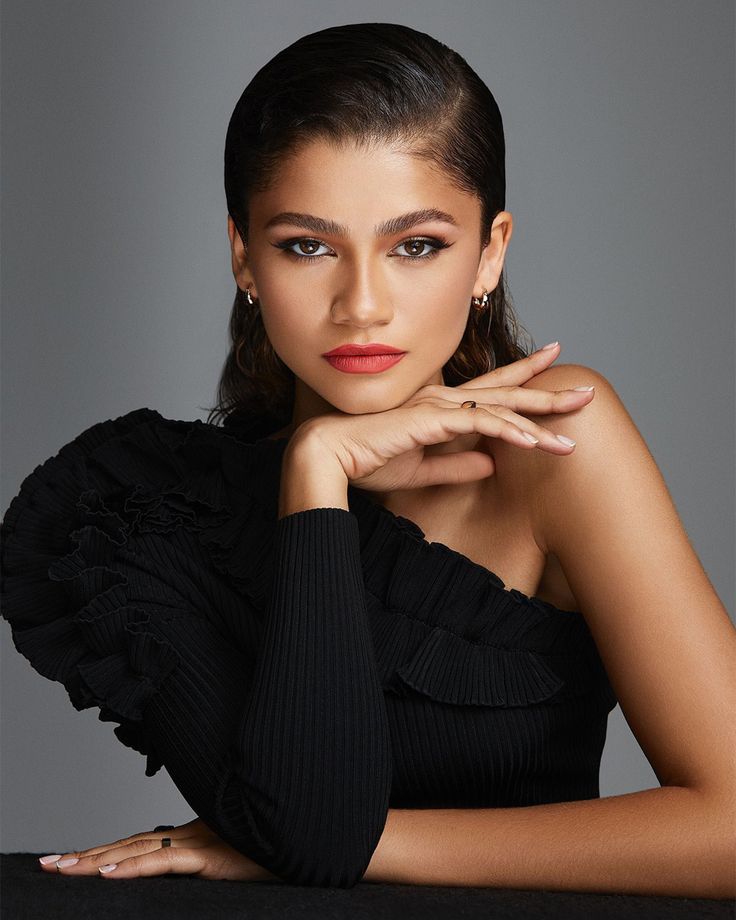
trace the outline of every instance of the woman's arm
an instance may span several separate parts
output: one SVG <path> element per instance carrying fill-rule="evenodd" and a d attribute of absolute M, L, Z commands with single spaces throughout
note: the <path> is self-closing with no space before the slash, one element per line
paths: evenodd
<path fill-rule="evenodd" d="M 392 777 L 391 750 L 383 692 L 376 669 L 367 615 L 357 518 L 322 493 L 296 513 L 283 513 L 268 535 L 265 517 L 248 493 L 232 489 L 229 519 L 196 518 L 180 469 L 195 481 L 212 461 L 217 444 L 194 427 L 183 438 L 174 426 L 131 415 L 92 427 L 31 473 L 8 509 L 1 527 L 0 588 L 3 616 L 10 622 L 16 647 L 44 677 L 63 683 L 76 709 L 100 707 L 100 720 L 120 722 L 114 733 L 124 744 L 148 755 L 147 776 L 163 765 L 194 812 L 226 843 L 282 879 L 302 885 L 349 887 L 361 879 L 385 825 Z M 234 582 L 219 579 L 198 535 L 198 529 L 232 547 L 228 565 L 263 539 L 274 538 L 268 552 L 257 557 L 270 571 L 251 575 L 264 589 L 263 605 Z M 311 456 L 306 466 L 286 463 L 287 481 L 310 482 Z M 205 470 L 215 492 L 218 466 Z M 174 453 L 183 442 L 192 450 L 187 456 Z"/>
<path fill-rule="evenodd" d="M 528 476 L 527 487 L 534 504 L 538 543 L 557 557 L 594 638 L 622 710 L 663 787 L 595 800 L 498 809 L 391 810 L 384 833 L 364 879 L 422 884 L 474 885 L 725 898 L 736 896 L 736 631 L 690 544 L 660 472 L 627 411 L 606 378 L 586 367 L 562 364 L 541 373 L 533 381 L 534 387 L 563 388 L 582 378 L 594 380 L 597 397 L 584 410 L 539 420 L 554 431 L 557 425 L 578 443 L 573 454 L 557 458 L 542 452 L 514 452 L 515 471 Z M 504 476 L 501 452 L 496 475 Z"/>
<path fill-rule="evenodd" d="M 341 470 L 325 471 L 325 458 L 306 446 L 303 451 L 289 444 L 282 461 L 281 493 L 274 549 L 274 577 L 260 653 L 240 725 L 233 744 L 237 769 L 221 778 L 212 828 L 226 841 L 275 874 L 299 884 L 350 887 L 360 879 L 385 826 L 392 774 L 390 738 L 382 688 L 375 666 L 366 608 L 357 519 L 347 510 L 347 480 Z M 261 826 L 275 853 L 267 859 L 252 848 L 251 822 Z"/>
<path fill-rule="evenodd" d="M 716 898 L 736 897 L 736 869 L 734 853 L 733 806 L 724 811 L 718 797 L 710 797 L 690 788 L 667 786 L 606 798 L 514 808 L 470 809 L 389 809 L 386 827 L 363 879 L 368 882 L 439 886 L 464 886 Z"/>

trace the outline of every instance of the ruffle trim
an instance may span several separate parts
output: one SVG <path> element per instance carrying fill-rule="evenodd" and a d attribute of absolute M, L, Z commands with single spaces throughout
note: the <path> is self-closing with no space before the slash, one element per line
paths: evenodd
<path fill-rule="evenodd" d="M 154 776 L 164 764 L 142 725 L 145 707 L 179 663 L 178 653 L 166 640 L 155 634 L 155 624 L 161 617 L 186 615 L 164 596 L 131 603 L 124 561 L 137 555 L 126 545 L 133 530 L 162 532 L 192 521 L 192 511 L 173 496 L 141 501 L 139 484 L 123 489 L 111 474 L 106 480 L 92 473 L 91 459 L 95 451 L 150 420 L 156 413 L 143 409 L 90 428 L 27 476 L 1 522 L 3 617 L 10 622 L 15 647 L 43 677 L 63 683 L 76 710 L 99 707 L 99 720 L 119 723 L 114 731 L 120 742 L 146 756 L 146 776 Z M 95 486 L 104 489 L 108 505 Z"/>
<path fill-rule="evenodd" d="M 63 683 L 76 710 L 100 707 L 99 720 L 118 722 L 114 731 L 120 742 L 146 756 L 146 775 L 153 776 L 163 764 L 143 725 L 144 709 L 179 663 L 177 651 L 156 630 L 156 625 L 174 617 L 205 615 L 189 609 L 176 591 L 153 576 L 145 586 L 146 561 L 136 551 L 131 538 L 184 531 L 197 536 L 215 570 L 254 602 L 254 610 L 263 610 L 270 587 L 271 558 L 266 509 L 259 503 L 270 491 L 253 489 L 251 478 L 262 484 L 267 473 L 260 469 L 260 453 L 229 432 L 202 422 L 165 419 L 156 411 L 144 407 L 86 429 L 26 477 L 0 524 L 2 616 L 10 623 L 16 648 L 42 676 Z M 137 596 L 131 600 L 126 563 L 136 570 Z"/>
<path fill-rule="evenodd" d="M 563 610 L 550 603 L 505 586 L 499 576 L 442 543 L 428 543 L 420 526 L 351 490 L 350 503 L 356 507 L 359 519 L 365 583 L 372 599 L 370 616 L 377 659 L 385 689 L 405 697 L 407 687 L 437 701 L 458 705 L 521 706 L 585 696 L 608 713 L 617 701 L 590 630 L 580 612 Z"/>

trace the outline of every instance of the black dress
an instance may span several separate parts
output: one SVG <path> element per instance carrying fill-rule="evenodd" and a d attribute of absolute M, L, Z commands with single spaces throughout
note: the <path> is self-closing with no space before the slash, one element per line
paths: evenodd
<path fill-rule="evenodd" d="M 598 797 L 600 760 L 615 696 L 583 616 L 506 587 L 494 573 L 441 543 L 428 543 L 419 527 L 348 487 L 349 510 L 325 507 L 278 517 L 280 466 L 286 441 L 265 438 L 278 427 L 232 420 L 226 427 L 163 418 L 155 409 L 143 408 L 91 426 L 27 476 L 0 525 L 2 614 L 11 625 L 15 647 L 43 677 L 62 682 L 76 710 L 99 706 L 99 720 L 115 722 L 118 740 L 144 755 L 147 777 L 164 766 L 188 804 L 221 838 L 284 880 L 301 885 L 351 887 L 362 878 L 383 832 L 388 808 L 510 807 Z"/>

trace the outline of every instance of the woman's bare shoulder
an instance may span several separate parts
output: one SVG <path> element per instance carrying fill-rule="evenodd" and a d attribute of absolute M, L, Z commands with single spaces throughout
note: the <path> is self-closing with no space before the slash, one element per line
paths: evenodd
<path fill-rule="evenodd" d="M 562 390 L 576 387 L 593 385 L 597 389 L 599 385 L 613 389 L 612 385 L 603 374 L 590 366 L 574 363 L 567 364 L 563 363 L 553 365 L 543 370 L 521 386 L 523 387 L 550 390 Z"/>
<path fill-rule="evenodd" d="M 570 476 L 593 475 L 595 471 L 587 461 L 598 462 L 599 453 L 586 450 L 593 441 L 610 443 L 613 461 L 617 429 L 636 431 L 634 423 L 610 381 L 599 371 L 581 364 L 562 364 L 549 367 L 521 386 L 528 388 L 556 391 L 591 385 L 595 387 L 595 395 L 589 403 L 573 411 L 541 414 L 517 413 L 554 434 L 564 435 L 577 443 L 572 453 L 558 454 L 542 449 L 525 450 L 500 440 L 492 442 L 498 484 L 508 496 L 517 495 L 527 508 L 536 541 L 545 552 L 550 552 L 549 537 L 545 530 L 545 512 L 564 489 L 570 488 Z"/>

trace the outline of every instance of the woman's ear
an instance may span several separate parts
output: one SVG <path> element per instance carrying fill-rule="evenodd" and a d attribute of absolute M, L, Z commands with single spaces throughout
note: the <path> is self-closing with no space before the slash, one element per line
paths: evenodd
<path fill-rule="evenodd" d="M 253 296 L 257 297 L 256 293 L 253 289 L 253 279 L 249 271 L 247 249 L 244 244 L 231 216 L 228 213 L 227 222 L 227 226 L 231 249 L 231 264 L 234 277 L 239 288 L 244 291 L 249 287 Z"/>
<path fill-rule="evenodd" d="M 507 248 L 513 233 L 513 218 L 511 213 L 507 211 L 500 211 L 493 222 L 488 241 L 482 251 L 476 280 L 476 284 L 480 286 L 481 292 L 473 295 L 480 297 L 483 291 L 493 291 L 498 284 L 503 267 Z"/>

